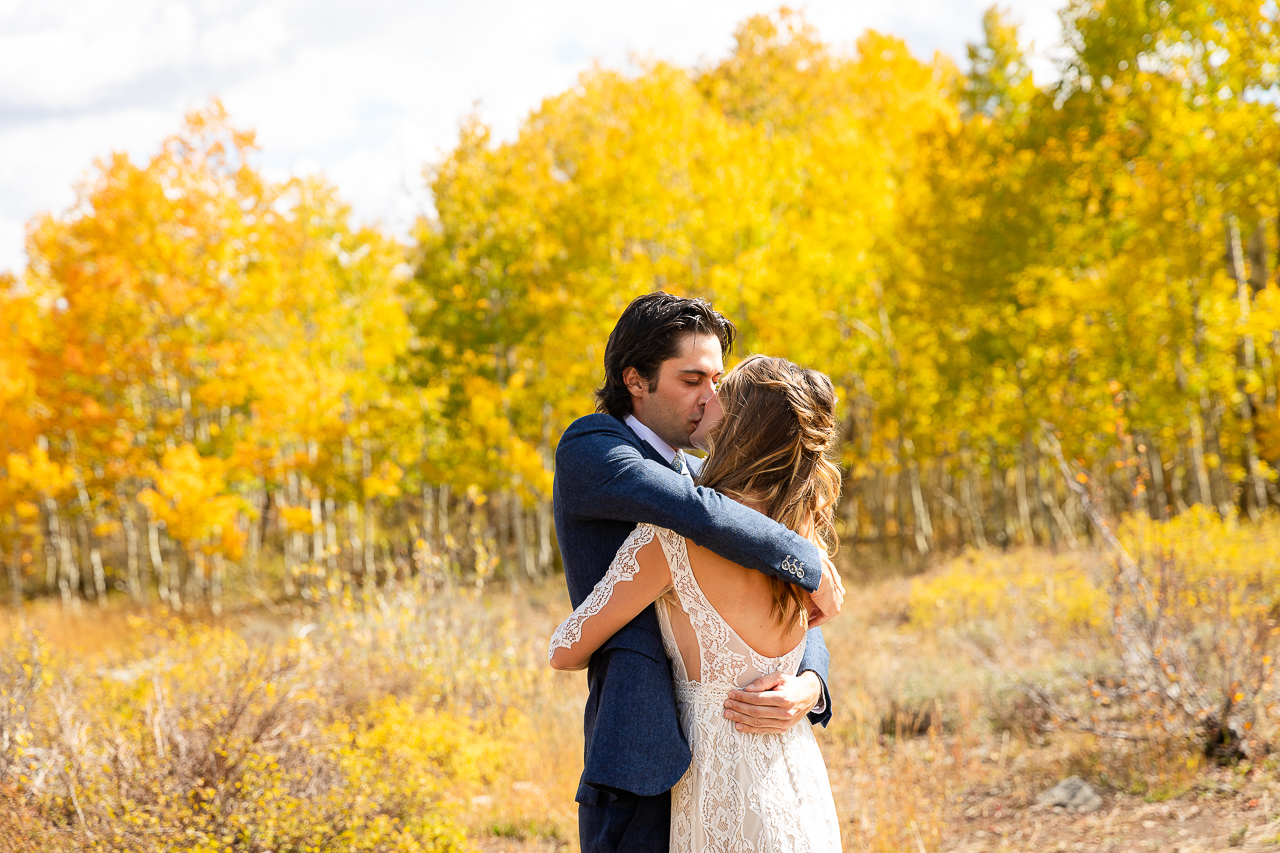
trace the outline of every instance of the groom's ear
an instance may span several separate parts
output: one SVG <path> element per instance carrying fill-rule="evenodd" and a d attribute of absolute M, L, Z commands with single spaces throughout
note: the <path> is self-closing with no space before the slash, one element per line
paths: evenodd
<path fill-rule="evenodd" d="M 643 379 L 635 367 L 629 367 L 624 370 L 622 377 L 623 383 L 627 388 L 631 396 L 635 398 L 643 398 L 648 389 L 647 384 Z"/>

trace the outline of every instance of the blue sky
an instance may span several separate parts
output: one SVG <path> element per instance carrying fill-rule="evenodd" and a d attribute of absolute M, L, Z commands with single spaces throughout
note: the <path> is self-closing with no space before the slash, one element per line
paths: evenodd
<path fill-rule="evenodd" d="M 751 14 L 773 11 L 780 4 L 745 0 L 558 0 L 554 2 L 337 0 L 0 0 L 0 271 L 25 267 L 24 226 L 35 214 L 68 210 L 74 200 L 74 187 L 96 159 L 121 150 L 142 161 L 178 128 L 183 113 L 220 96 L 237 126 L 256 129 L 262 150 L 260 164 L 271 177 L 320 172 L 339 187 L 360 221 L 378 223 L 401 236 L 430 203 L 421 175 L 425 164 L 437 160 L 456 142 L 459 118 L 476 108 L 500 139 L 513 137 L 521 121 L 544 99 L 565 89 L 594 62 L 625 69 L 637 55 L 688 65 L 712 62 L 728 53 L 736 24 Z M 868 27 L 900 36 L 922 58 L 940 50 L 962 61 L 966 43 L 980 38 L 982 13 L 991 0 L 814 0 L 797 4 L 827 43 L 846 48 Z M 1058 0 L 1005 0 L 1002 4 L 1035 44 L 1037 77 L 1052 76 L 1052 57 L 1059 44 Z"/>

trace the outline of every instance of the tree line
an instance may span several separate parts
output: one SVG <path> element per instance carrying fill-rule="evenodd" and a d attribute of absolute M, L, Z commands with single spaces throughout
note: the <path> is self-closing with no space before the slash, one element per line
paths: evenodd
<path fill-rule="evenodd" d="M 1061 13 L 1067 50 L 1054 83 L 1035 82 L 1015 26 L 992 8 L 962 68 L 946 56 L 918 59 L 897 38 L 868 31 L 849 50 L 832 46 L 789 10 L 743 21 L 727 58 L 699 68 L 652 62 L 631 73 L 596 68 L 530 115 L 514 140 L 497 143 L 479 120 L 465 120 L 457 147 L 428 171 L 435 207 L 406 245 L 373 228 L 356 228 L 335 189 L 311 177 L 271 183 L 254 167 L 255 143 L 216 104 L 194 113 L 157 155 L 141 165 L 120 154 L 94 166 L 71 210 L 30 223 L 27 269 L 0 283 L 0 556 L 12 598 L 50 593 L 103 602 L 113 589 L 183 607 L 235 595 L 303 596 L 410 575 L 474 582 L 535 577 L 556 564 L 549 498 L 558 434 L 591 406 L 609 328 L 630 298 L 658 287 L 708 298 L 740 327 L 739 350 L 784 356 L 829 373 L 842 396 L 843 539 L 926 552 L 961 545 L 1072 544 L 1091 534 L 1048 449 L 1059 439 L 1080 477 L 1109 512 L 1168 517 L 1198 504 L 1255 518 L 1280 501 L 1277 397 L 1280 354 L 1280 129 L 1277 124 L 1280 23 L 1272 3 L 1073 0 Z"/>

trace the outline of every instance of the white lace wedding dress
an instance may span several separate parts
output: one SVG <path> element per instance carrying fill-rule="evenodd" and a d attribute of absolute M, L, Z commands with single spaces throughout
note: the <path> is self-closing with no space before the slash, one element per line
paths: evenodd
<path fill-rule="evenodd" d="M 680 722 L 692 750 L 692 765 L 672 790 L 671 852 L 723 851 L 735 853 L 823 853 L 840 850 L 839 827 L 825 766 L 810 725 L 803 721 L 782 734 L 741 733 L 723 715 L 726 693 L 779 670 L 795 675 L 805 642 L 779 658 L 758 655 L 711 606 L 698 584 L 689 563 L 685 539 L 670 530 L 640 524 L 624 544 L 603 580 L 557 633 L 551 644 L 576 641 L 584 621 L 603 607 L 617 583 L 631 579 L 640 570 L 635 554 L 656 536 L 670 567 L 673 585 L 656 604 L 664 643 L 673 665 Z M 685 662 L 678 646 L 676 624 L 696 635 L 698 659 Z"/>

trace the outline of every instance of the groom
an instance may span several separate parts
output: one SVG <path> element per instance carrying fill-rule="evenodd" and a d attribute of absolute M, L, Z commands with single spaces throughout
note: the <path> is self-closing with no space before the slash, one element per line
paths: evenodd
<path fill-rule="evenodd" d="M 632 300 L 610 335 L 605 352 L 606 383 L 596 392 L 599 413 L 580 418 L 566 430 L 557 449 L 554 497 L 556 529 L 572 603 L 577 608 L 603 576 L 620 546 L 639 522 L 669 528 L 735 562 L 799 585 L 810 593 L 810 625 L 838 614 L 844 593 L 839 577 L 825 553 L 781 524 L 693 482 L 689 469 L 699 461 L 683 454 L 723 371 L 723 357 L 732 345 L 736 328 L 707 302 L 656 292 Z M 692 755 L 679 725 L 671 672 L 664 651 L 655 609 L 652 605 L 597 650 L 588 667 L 589 695 L 585 712 L 585 764 L 578 791 L 581 853 L 664 853 L 668 849 L 670 790 L 688 768 Z M 828 656 L 820 629 L 812 627 L 797 677 L 777 672 L 729 694 L 724 713 L 743 731 L 783 731 L 806 717 L 825 726 L 831 715 L 826 682 Z"/>

